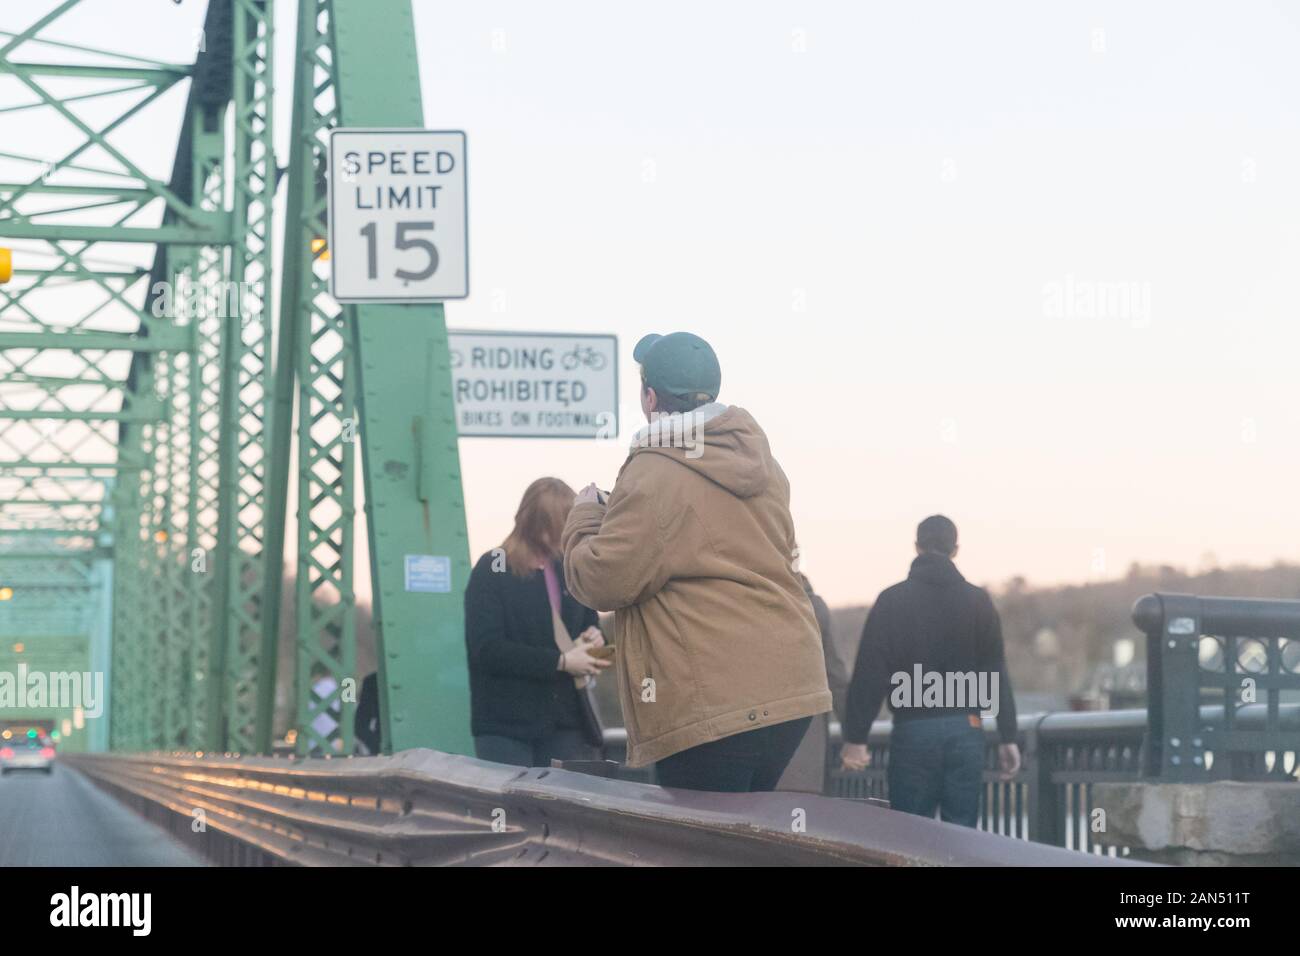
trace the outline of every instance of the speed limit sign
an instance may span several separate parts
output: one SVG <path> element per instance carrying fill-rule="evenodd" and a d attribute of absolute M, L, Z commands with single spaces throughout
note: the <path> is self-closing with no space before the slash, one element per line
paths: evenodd
<path fill-rule="evenodd" d="M 464 132 L 409 129 L 339 129 L 331 130 L 329 158 L 329 214 L 330 292 L 341 303 L 409 301 L 415 302 L 462 298 L 468 295 L 466 140 Z"/>

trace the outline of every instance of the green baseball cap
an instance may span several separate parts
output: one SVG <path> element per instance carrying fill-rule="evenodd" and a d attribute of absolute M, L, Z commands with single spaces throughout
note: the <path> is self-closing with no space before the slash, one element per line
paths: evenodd
<path fill-rule="evenodd" d="M 666 335 L 648 334 L 637 343 L 633 352 L 634 360 L 641 365 L 645 382 L 659 392 L 675 395 L 692 395 L 703 392 L 715 400 L 720 392 L 721 375 L 720 366 L 715 352 L 705 340 L 689 332 L 677 332 Z"/>

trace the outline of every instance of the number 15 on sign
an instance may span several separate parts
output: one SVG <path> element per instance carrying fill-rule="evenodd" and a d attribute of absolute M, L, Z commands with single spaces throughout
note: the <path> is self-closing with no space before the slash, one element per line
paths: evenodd
<path fill-rule="evenodd" d="M 330 135 L 329 198 L 329 241 L 331 268 L 331 294 L 339 303 L 439 301 L 468 295 L 466 143 L 463 131 L 336 129 Z"/>

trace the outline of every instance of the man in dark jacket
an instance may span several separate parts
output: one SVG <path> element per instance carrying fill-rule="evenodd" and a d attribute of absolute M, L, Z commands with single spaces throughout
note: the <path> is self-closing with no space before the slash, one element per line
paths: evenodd
<path fill-rule="evenodd" d="M 907 580 L 882 591 L 866 620 L 849 691 L 841 757 L 845 770 L 863 769 L 870 762 L 867 744 L 870 727 L 887 695 L 894 716 L 887 777 L 891 807 L 932 818 L 937 810 L 944 821 L 976 826 L 986 754 L 980 711 L 994 712 L 1000 740 L 999 767 L 1006 777 L 1014 776 L 1020 765 L 1014 700 L 1006 669 L 999 617 L 987 592 L 966 582 L 951 560 L 957 552 L 957 528 L 950 519 L 937 514 L 922 521 L 917 529 L 916 552 Z"/>

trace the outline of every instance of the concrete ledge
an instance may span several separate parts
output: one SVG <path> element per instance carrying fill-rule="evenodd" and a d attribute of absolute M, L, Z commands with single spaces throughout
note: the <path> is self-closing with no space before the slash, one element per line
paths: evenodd
<path fill-rule="evenodd" d="M 1105 831 L 1094 835 L 1099 844 L 1131 847 L 1131 854 L 1139 859 L 1183 865 L 1300 865 L 1300 783 L 1256 783 L 1223 781 L 1206 783 L 1179 783 L 1134 782 L 1095 784 L 1092 792 L 1094 805 L 1105 811 Z"/>

